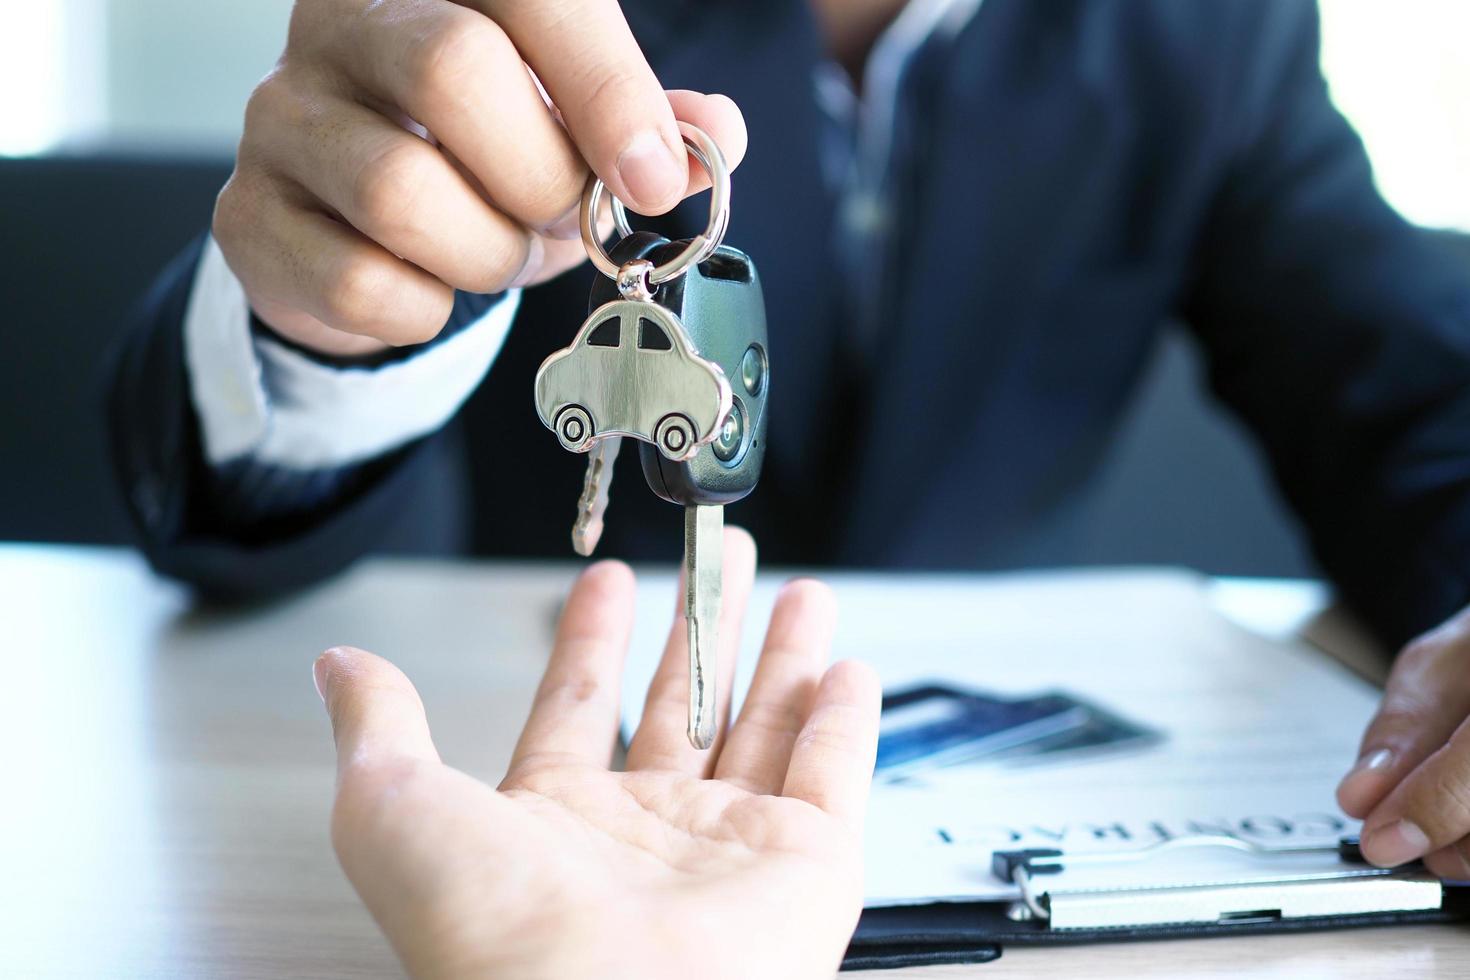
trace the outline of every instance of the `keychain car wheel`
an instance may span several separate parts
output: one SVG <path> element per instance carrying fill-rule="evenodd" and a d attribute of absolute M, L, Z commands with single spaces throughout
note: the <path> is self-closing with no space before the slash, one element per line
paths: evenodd
<path fill-rule="evenodd" d="M 555 429 L 560 444 L 570 452 L 585 452 L 590 449 L 595 432 L 591 417 L 585 409 L 576 404 L 565 408 L 558 414 Z"/>
<path fill-rule="evenodd" d="M 659 421 L 655 434 L 655 441 L 660 451 L 668 458 L 675 461 L 682 461 L 691 457 L 699 449 L 695 443 L 695 432 L 693 423 L 686 417 L 677 413 L 671 413 Z"/>

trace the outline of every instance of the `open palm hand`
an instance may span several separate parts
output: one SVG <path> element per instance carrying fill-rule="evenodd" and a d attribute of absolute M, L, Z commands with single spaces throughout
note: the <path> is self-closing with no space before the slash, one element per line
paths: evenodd
<path fill-rule="evenodd" d="M 339 746 L 339 787 L 332 833 L 343 867 L 411 973 L 423 977 L 488 976 L 543 977 L 601 976 L 808 977 L 832 973 L 855 923 L 861 900 L 860 827 L 875 750 L 879 691 L 871 671 L 849 662 L 824 670 L 836 612 L 830 591 L 811 580 L 789 583 L 776 604 L 758 670 L 740 717 L 707 753 L 692 749 L 684 736 L 688 670 L 683 624 L 676 621 L 622 773 L 608 770 L 616 730 L 622 662 L 632 624 L 633 577 L 625 565 L 595 564 L 579 579 L 568 601 L 548 668 L 507 774 L 497 790 L 439 761 L 415 689 L 392 664 L 361 651 L 338 649 L 323 655 L 316 670 Z M 723 730 L 740 624 L 754 569 L 754 546 L 741 531 L 727 536 L 719 716 Z"/>

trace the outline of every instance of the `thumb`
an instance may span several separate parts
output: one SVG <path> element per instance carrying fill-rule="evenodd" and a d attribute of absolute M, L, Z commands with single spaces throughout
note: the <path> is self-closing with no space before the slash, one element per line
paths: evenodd
<path fill-rule="evenodd" d="M 330 717 L 337 749 L 339 781 L 348 768 L 405 760 L 439 762 L 419 695 L 406 676 L 389 661 L 355 648 L 339 647 L 324 652 L 314 664 L 313 676 Z"/>
<path fill-rule="evenodd" d="M 1385 800 L 1368 815 L 1362 831 L 1362 851 L 1366 860 L 1383 867 L 1397 866 L 1456 844 L 1470 832 L 1470 722 L 1466 722 L 1450 739 L 1447 745 L 1435 752 L 1390 792 Z M 1466 867 L 1462 857 L 1456 861 L 1448 855 L 1438 864 L 1462 876 Z"/>
<path fill-rule="evenodd" d="M 1367 728 L 1361 742 L 1358 761 L 1341 782 L 1337 794 L 1339 805 L 1352 817 L 1363 818 L 1432 753 L 1445 744 L 1470 711 L 1470 620 L 1464 612 L 1413 642 L 1399 656 L 1387 682 L 1379 710 Z"/>

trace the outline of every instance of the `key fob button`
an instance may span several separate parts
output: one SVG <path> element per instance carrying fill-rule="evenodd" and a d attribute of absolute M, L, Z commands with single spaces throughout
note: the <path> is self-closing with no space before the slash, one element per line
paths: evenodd
<path fill-rule="evenodd" d="M 757 344 L 752 344 L 746 351 L 741 363 L 740 375 L 742 383 L 749 394 L 753 397 L 759 396 L 765 384 L 766 364 L 766 358 L 763 349 Z"/>
<path fill-rule="evenodd" d="M 712 444 L 714 454 L 721 462 L 732 463 L 736 461 L 743 447 L 746 428 L 744 414 L 740 401 L 737 397 L 732 402 L 731 410 L 724 423 L 718 436 Z"/>

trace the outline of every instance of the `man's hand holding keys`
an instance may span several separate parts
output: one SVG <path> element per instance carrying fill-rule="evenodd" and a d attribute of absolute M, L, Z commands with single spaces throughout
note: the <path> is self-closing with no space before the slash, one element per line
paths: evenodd
<path fill-rule="evenodd" d="M 753 578 L 756 551 L 748 534 L 726 531 L 717 742 L 709 752 L 690 747 L 684 729 L 688 684 L 687 634 L 677 616 L 622 773 L 608 768 L 618 724 L 622 665 L 632 626 L 634 581 L 626 565 L 604 561 L 583 572 L 568 599 L 545 675 L 504 780 L 496 789 L 440 762 L 416 690 L 397 668 L 370 653 L 331 650 L 316 663 L 316 679 L 331 718 L 340 765 L 332 837 L 343 868 L 413 976 L 825 978 L 835 970 L 861 911 L 861 830 L 876 749 L 881 693 L 873 671 L 852 661 L 826 666 L 835 620 L 835 602 L 828 588 L 810 580 L 788 583 L 776 602 L 754 679 L 737 721 L 726 727 L 740 626 Z"/>
<path fill-rule="evenodd" d="M 486 293 L 546 281 L 586 260 L 578 231 L 578 205 L 590 167 L 621 200 L 642 213 L 659 214 L 709 185 L 704 170 L 689 160 L 675 120 L 689 121 L 712 135 L 733 169 L 744 155 L 747 134 L 738 108 L 724 96 L 661 89 L 613 0 L 296 0 L 285 53 L 250 99 L 235 172 L 218 198 L 213 233 L 260 319 L 292 341 L 332 355 L 356 355 L 432 339 L 446 322 L 455 289 Z"/>

